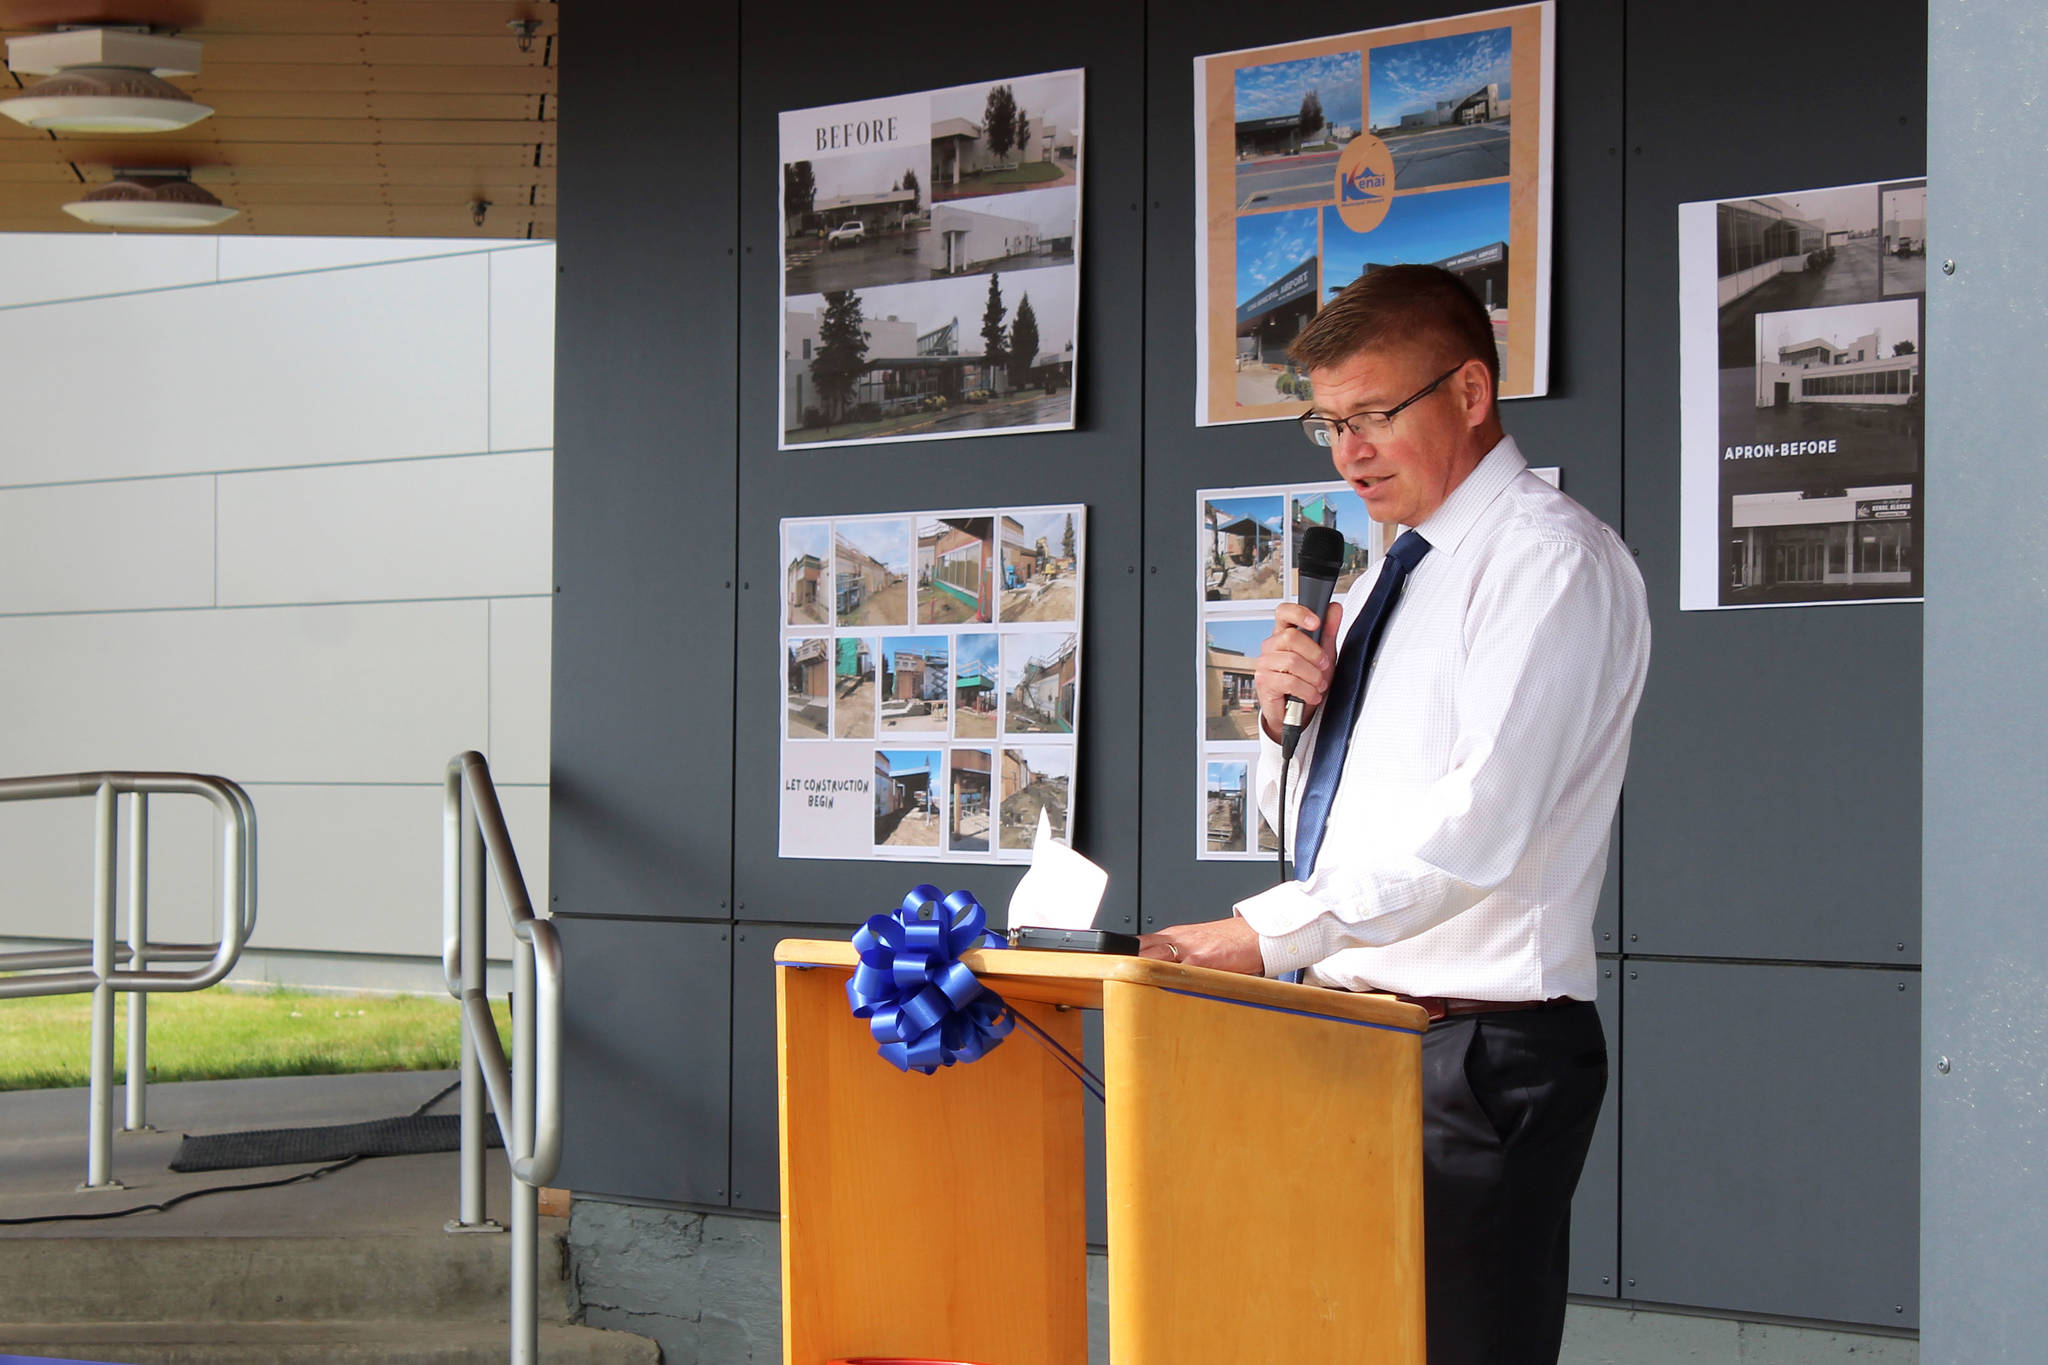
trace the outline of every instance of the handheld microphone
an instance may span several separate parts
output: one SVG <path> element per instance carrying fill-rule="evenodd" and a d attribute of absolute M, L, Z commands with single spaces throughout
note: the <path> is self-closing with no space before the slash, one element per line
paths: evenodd
<path fill-rule="evenodd" d="M 1316 615 L 1318 625 L 1306 633 L 1319 641 L 1321 626 L 1344 558 L 1345 542 L 1340 532 L 1328 526 L 1313 526 L 1306 530 L 1302 539 L 1297 566 L 1299 575 L 1297 601 Z M 1305 705 L 1300 698 L 1289 698 L 1284 713 L 1282 739 L 1283 763 L 1291 759 L 1298 744 L 1305 721 Z"/>

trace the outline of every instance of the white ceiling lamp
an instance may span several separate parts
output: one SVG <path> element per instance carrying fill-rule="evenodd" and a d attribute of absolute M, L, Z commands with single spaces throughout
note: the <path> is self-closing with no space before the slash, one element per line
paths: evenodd
<path fill-rule="evenodd" d="M 153 170 L 116 170 L 114 180 L 89 192 L 83 199 L 63 205 L 64 211 L 92 225 L 114 228 L 149 228 L 184 229 L 214 226 L 237 215 L 238 210 L 223 205 L 215 196 L 189 179 L 189 171 Z"/>
<path fill-rule="evenodd" d="M 47 77 L 14 96 L 0 101 L 0 112 L 33 128 L 81 134 L 119 134 L 175 131 L 209 116 L 214 110 L 161 78 L 171 75 L 195 75 L 201 66 L 199 42 L 125 28 L 77 28 L 7 40 L 8 67 L 17 74 Z"/>

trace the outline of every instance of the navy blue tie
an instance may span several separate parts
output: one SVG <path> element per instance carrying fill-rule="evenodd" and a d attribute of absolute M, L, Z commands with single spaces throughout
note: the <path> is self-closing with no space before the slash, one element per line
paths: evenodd
<path fill-rule="evenodd" d="M 1325 703 L 1320 732 L 1300 801 L 1295 846 L 1296 878 L 1304 881 L 1312 874 L 1363 696 L 1371 663 L 1407 576 L 1431 549 L 1429 542 L 1412 529 L 1396 539 L 1358 620 L 1341 648 Z"/>

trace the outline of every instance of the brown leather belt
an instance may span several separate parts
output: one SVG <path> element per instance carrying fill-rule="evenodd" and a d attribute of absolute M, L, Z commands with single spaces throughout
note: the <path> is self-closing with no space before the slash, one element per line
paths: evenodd
<path fill-rule="evenodd" d="M 1496 1012 L 1539 1010 L 1575 1002 L 1572 997 L 1561 996 L 1539 1001 L 1500 1001 L 1442 997 L 1417 997 L 1396 993 L 1389 993 L 1402 1002 L 1417 1005 L 1425 1010 L 1431 1023 L 1452 1016 Z"/>

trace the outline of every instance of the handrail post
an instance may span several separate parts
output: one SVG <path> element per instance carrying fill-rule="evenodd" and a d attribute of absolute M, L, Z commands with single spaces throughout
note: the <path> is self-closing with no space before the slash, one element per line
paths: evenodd
<path fill-rule="evenodd" d="M 465 1011 L 462 1021 L 460 1111 L 461 1150 L 460 1165 L 460 1225 L 468 1230 L 499 1231 L 501 1226 L 485 1215 L 486 1120 L 488 1099 L 482 1080 L 481 1062 L 474 1028 Z M 461 982 L 465 998 L 472 990 L 480 994 L 485 990 L 487 959 L 485 939 L 487 889 L 484 838 L 467 780 L 461 786 L 462 841 L 460 850 Z"/>
<path fill-rule="evenodd" d="M 130 968 L 139 972 L 146 969 L 148 901 L 148 793 L 138 790 L 130 794 L 128 885 Z M 125 1132 L 151 1131 L 147 1122 L 147 993 L 142 991 L 128 992 L 127 1062 L 125 1091 L 126 1111 Z"/>
<path fill-rule="evenodd" d="M 87 1178 L 80 1190 L 121 1188 L 111 1175 L 112 1137 L 111 1077 L 114 1053 L 115 902 L 117 873 L 116 790 L 112 782 L 103 780 L 95 793 L 95 909 L 92 953 L 95 983 L 92 993 L 89 1136 Z"/>
<path fill-rule="evenodd" d="M 538 1189 L 522 1178 L 510 1181 L 512 1250 L 511 1365 L 530 1365 L 537 1357 Z M 534 1152 L 536 1124 L 534 1070 L 535 1051 L 536 989 L 535 951 L 531 943 L 522 937 L 515 938 L 514 1053 L 512 1074 L 514 1144 L 512 1151 L 523 1157 Z"/>

